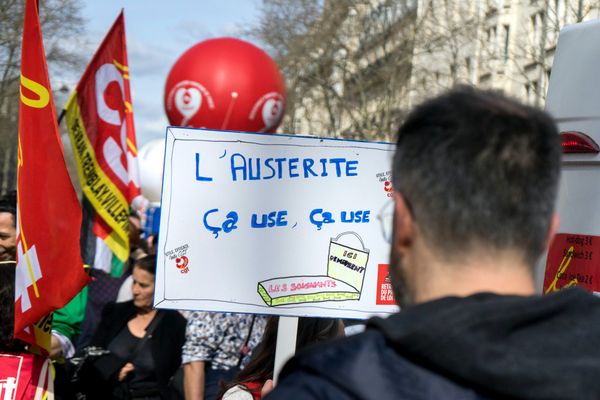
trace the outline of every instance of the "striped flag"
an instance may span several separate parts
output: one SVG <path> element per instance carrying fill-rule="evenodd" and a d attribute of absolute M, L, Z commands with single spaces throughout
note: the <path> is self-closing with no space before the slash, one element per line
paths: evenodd
<path fill-rule="evenodd" d="M 93 231 L 97 237 L 96 254 L 94 267 L 111 271 L 112 276 L 120 276 L 129 254 L 128 226 L 129 222 L 129 207 L 141 198 L 137 162 L 137 150 L 132 109 L 123 11 L 121 12 L 89 64 L 65 107 L 68 132 L 72 145 L 83 192 L 95 211 Z"/>

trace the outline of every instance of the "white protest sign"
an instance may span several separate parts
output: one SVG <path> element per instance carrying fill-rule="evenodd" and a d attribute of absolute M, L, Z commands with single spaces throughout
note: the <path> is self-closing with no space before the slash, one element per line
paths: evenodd
<path fill-rule="evenodd" d="M 179 128 L 167 128 L 155 296 L 155 307 L 164 308 L 285 315 L 358 318 L 396 312 L 388 276 L 389 244 L 384 237 L 384 225 L 391 222 L 392 211 L 390 166 L 395 146 L 387 143 L 373 143 L 308 137 L 228 132 Z"/>

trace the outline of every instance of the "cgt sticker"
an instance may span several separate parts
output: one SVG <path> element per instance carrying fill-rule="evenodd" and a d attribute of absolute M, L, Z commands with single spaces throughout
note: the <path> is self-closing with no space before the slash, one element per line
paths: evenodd
<path fill-rule="evenodd" d="M 185 244 L 174 249 L 170 250 L 165 253 L 165 256 L 169 258 L 169 260 L 174 261 L 175 267 L 183 274 L 189 273 L 189 259 L 186 255 L 189 248 L 189 244 Z"/>
<path fill-rule="evenodd" d="M 176 267 L 179 269 L 181 273 L 188 273 L 189 271 L 188 265 L 189 261 L 188 257 L 186 255 L 176 258 L 175 263 Z"/>
<path fill-rule="evenodd" d="M 579 286 L 589 291 L 596 292 L 600 292 L 600 272 L 598 268 L 598 257 L 600 257 L 600 237 L 596 236 L 565 233 L 559 233 L 555 237 L 550 247 L 547 259 L 543 290 L 545 294 L 551 293 L 567 287 L 575 286 Z"/>
<path fill-rule="evenodd" d="M 392 197 L 393 189 L 392 183 L 391 180 L 391 171 L 387 171 L 385 172 L 378 173 L 377 172 L 376 177 L 383 185 L 383 191 L 386 193 L 387 197 Z"/>

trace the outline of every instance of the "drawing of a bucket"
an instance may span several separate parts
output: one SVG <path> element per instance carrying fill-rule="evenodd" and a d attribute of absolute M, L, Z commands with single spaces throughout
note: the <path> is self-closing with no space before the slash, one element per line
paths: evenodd
<path fill-rule="evenodd" d="M 332 278 L 342 281 L 352 286 L 360 293 L 362 289 L 366 269 L 369 256 L 369 250 L 365 248 L 362 239 L 356 232 L 345 232 L 330 240 L 327 275 Z M 360 241 L 361 249 L 358 249 L 345 244 L 340 243 L 340 238 L 349 236 L 352 235 Z"/>

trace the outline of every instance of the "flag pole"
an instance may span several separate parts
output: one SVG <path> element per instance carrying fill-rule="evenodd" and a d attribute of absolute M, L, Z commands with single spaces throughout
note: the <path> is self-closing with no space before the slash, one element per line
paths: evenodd
<path fill-rule="evenodd" d="M 66 110 L 63 108 L 61 111 L 61 112 L 58 117 L 57 123 L 59 126 L 66 113 Z"/>

